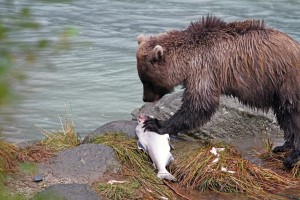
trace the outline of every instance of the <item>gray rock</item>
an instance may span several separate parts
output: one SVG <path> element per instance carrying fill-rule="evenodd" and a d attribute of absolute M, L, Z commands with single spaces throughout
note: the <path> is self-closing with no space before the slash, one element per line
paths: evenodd
<path fill-rule="evenodd" d="M 99 144 L 82 144 L 80 146 L 62 151 L 58 155 L 51 159 L 49 163 L 40 163 L 38 167 L 39 167 L 39 173 L 44 174 L 45 176 L 44 181 L 57 179 L 56 183 L 57 182 L 70 183 L 90 183 L 96 180 L 100 177 L 107 172 L 112 172 L 114 173 L 118 171 L 120 166 L 116 158 L 115 153 L 112 148 Z"/>
<path fill-rule="evenodd" d="M 220 100 L 220 105 L 217 111 L 209 122 L 203 126 L 193 131 L 194 136 L 209 138 L 224 139 L 233 139 L 244 136 L 253 136 L 261 133 L 267 129 L 267 130 L 273 134 L 281 135 L 283 134 L 276 122 L 275 115 L 271 112 L 265 113 L 261 111 L 253 109 L 239 103 L 237 99 L 222 96 Z M 165 120 L 169 118 L 180 108 L 182 101 L 181 101 L 183 92 L 179 92 L 174 94 L 164 96 L 162 99 L 155 103 L 147 103 L 140 108 L 136 109 L 132 112 L 133 118 L 135 120 L 139 113 L 144 113 L 148 115 L 151 115 L 161 120 Z"/>
<path fill-rule="evenodd" d="M 105 133 L 114 132 L 122 132 L 126 134 L 131 137 L 136 137 L 134 132 L 136 125 L 137 127 L 137 123 L 136 121 L 126 120 L 121 120 L 117 121 L 113 121 L 105 124 L 89 134 L 85 137 L 82 143 L 84 144 L 89 143 L 90 143 L 93 138 L 97 136 L 99 136 Z"/>
<path fill-rule="evenodd" d="M 145 104 L 141 107 L 136 109 L 132 112 L 133 118 L 133 120 L 136 120 L 139 113 L 140 114 L 141 113 L 149 115 L 161 120 L 165 120 L 171 117 L 180 107 L 182 103 L 182 100 L 181 102 L 183 92 L 179 92 L 172 94 L 166 95 L 160 99 L 160 100 L 155 103 L 147 103 Z"/>
<path fill-rule="evenodd" d="M 40 199 L 47 200 L 101 200 L 93 190 L 88 185 L 84 184 L 58 184 L 49 187 L 44 190 L 45 191 L 40 192 L 33 197 L 32 200 L 42 200 Z"/>

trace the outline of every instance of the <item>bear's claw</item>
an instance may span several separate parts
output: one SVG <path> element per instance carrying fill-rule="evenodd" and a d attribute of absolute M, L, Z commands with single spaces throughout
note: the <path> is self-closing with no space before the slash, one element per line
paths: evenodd
<path fill-rule="evenodd" d="M 282 146 L 278 146 L 276 147 L 272 150 L 274 154 L 275 153 L 286 152 L 293 149 L 293 145 L 289 144 L 291 143 L 285 142 Z"/>
<path fill-rule="evenodd" d="M 144 129 L 145 127 L 145 131 L 150 131 L 155 132 L 161 135 L 165 133 L 162 133 L 161 129 L 162 127 L 159 122 L 158 119 L 154 118 L 150 118 L 146 120 L 145 121 L 143 127 Z"/>

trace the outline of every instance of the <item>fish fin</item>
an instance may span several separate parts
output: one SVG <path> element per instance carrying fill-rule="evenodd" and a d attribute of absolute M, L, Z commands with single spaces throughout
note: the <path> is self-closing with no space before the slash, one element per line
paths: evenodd
<path fill-rule="evenodd" d="M 157 177 L 161 179 L 164 179 L 176 182 L 177 180 L 174 176 L 167 171 L 163 171 L 165 172 L 159 172 L 157 173 Z"/>
<path fill-rule="evenodd" d="M 141 141 L 137 141 L 137 143 L 138 149 L 143 150 L 145 152 L 147 152 L 147 148 L 144 147 L 140 142 Z"/>
<path fill-rule="evenodd" d="M 134 131 L 136 136 L 138 136 L 138 130 L 136 128 Z"/>
<path fill-rule="evenodd" d="M 170 141 L 170 137 L 168 137 L 168 142 L 171 149 L 172 150 L 176 149 L 174 147 L 174 145 L 172 145 Z"/>
<path fill-rule="evenodd" d="M 168 161 L 167 164 L 168 165 L 175 160 L 175 159 L 171 153 Z"/>
<path fill-rule="evenodd" d="M 172 145 L 169 141 L 169 143 L 171 150 L 172 150 L 176 149 L 174 147 L 174 145 Z"/>
<path fill-rule="evenodd" d="M 156 168 L 157 170 L 156 164 L 153 162 L 152 164 L 155 170 Z"/>

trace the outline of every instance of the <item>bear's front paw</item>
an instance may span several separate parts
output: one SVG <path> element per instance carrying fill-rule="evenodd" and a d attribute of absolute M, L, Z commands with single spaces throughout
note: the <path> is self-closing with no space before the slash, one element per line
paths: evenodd
<path fill-rule="evenodd" d="M 284 160 L 284 164 L 285 168 L 289 170 L 293 168 L 296 163 L 300 160 L 300 151 L 298 150 L 294 150 L 292 153 L 287 156 Z"/>
<path fill-rule="evenodd" d="M 147 119 L 144 123 L 143 128 L 145 128 L 145 131 L 150 131 L 155 132 L 159 134 L 164 134 L 162 130 L 162 127 L 159 122 L 156 118 L 151 118 Z"/>

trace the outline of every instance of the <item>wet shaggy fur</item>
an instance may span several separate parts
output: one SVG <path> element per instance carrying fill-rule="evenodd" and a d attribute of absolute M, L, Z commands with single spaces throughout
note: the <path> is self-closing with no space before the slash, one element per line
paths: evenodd
<path fill-rule="evenodd" d="M 214 16 L 207 16 L 198 21 L 192 23 L 184 30 L 176 30 L 148 37 L 140 35 L 138 39 L 137 60 L 138 73 L 144 88 L 144 101 L 152 102 L 160 99 L 163 95 L 172 91 L 174 87 L 180 84 L 184 86 L 183 103 L 179 111 L 175 114 L 161 126 L 150 120 L 145 128 L 162 134 L 166 133 L 175 134 L 201 126 L 207 122 L 215 112 L 219 104 L 220 95 L 224 94 L 238 98 L 241 102 L 251 107 L 268 111 L 271 107 L 276 115 L 280 127 L 284 130 L 286 143 L 274 151 L 281 151 L 293 148 L 293 157 L 299 153 L 298 159 L 300 159 L 300 44 L 287 35 L 274 29 L 265 27 L 264 21 L 256 20 L 250 20 L 228 23 Z M 286 166 L 293 163 L 287 160 Z"/>

